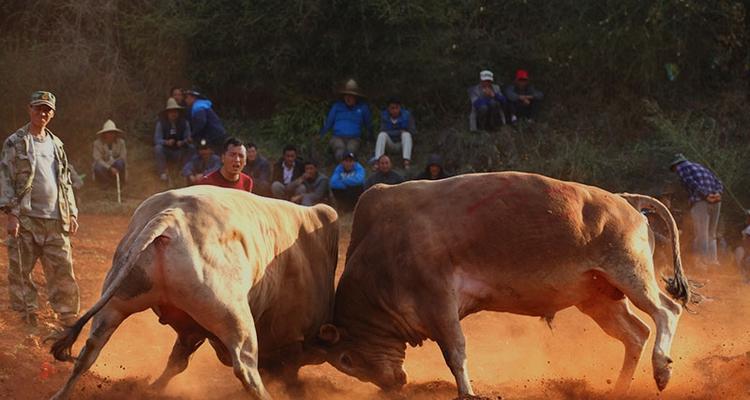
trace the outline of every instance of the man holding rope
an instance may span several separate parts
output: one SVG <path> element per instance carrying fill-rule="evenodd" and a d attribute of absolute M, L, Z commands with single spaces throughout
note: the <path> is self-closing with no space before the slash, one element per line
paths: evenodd
<path fill-rule="evenodd" d="M 719 266 L 717 250 L 717 230 L 721 204 L 721 196 L 724 189 L 722 183 L 715 174 L 701 164 L 689 161 L 684 155 L 678 153 L 670 164 L 670 169 L 678 175 L 689 195 L 690 213 L 693 224 L 695 249 L 704 268 Z"/>
<path fill-rule="evenodd" d="M 31 275 L 37 260 L 41 260 L 47 284 L 48 298 L 62 325 L 67 326 L 75 322 L 80 307 L 79 290 L 73 269 L 69 235 L 75 234 L 78 228 L 76 203 L 74 198 L 68 161 L 61 141 L 46 127 L 55 115 L 56 98 L 52 93 L 44 91 L 33 92 L 28 108 L 30 122 L 8 137 L 3 144 L 0 160 L 0 206 L 7 215 L 8 249 L 10 262 L 8 273 L 11 307 L 22 314 L 28 324 L 35 325 L 37 321 L 36 312 L 38 308 L 37 291 Z"/>

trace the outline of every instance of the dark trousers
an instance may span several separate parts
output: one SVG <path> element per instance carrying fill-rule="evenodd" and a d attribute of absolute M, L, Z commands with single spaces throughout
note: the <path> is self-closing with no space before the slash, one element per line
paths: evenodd
<path fill-rule="evenodd" d="M 185 163 L 187 163 L 194 153 L 194 147 L 191 145 L 186 145 L 182 147 L 169 147 L 159 144 L 154 147 L 157 172 L 160 175 L 166 172 L 168 163 L 175 164 L 178 173 Z"/>
<path fill-rule="evenodd" d="M 110 169 L 99 164 L 95 164 L 94 167 L 95 181 L 101 185 L 115 185 L 115 177 L 110 173 Z M 111 166 L 118 170 L 120 177 L 120 183 L 124 185 L 125 177 L 125 161 L 121 159 L 117 159 Z"/>
<path fill-rule="evenodd" d="M 502 116 L 504 112 L 502 104 L 493 99 L 486 104 L 481 106 L 476 110 L 477 120 L 477 129 L 488 131 L 498 130 L 503 124 L 503 120 Z"/>
<path fill-rule="evenodd" d="M 538 115 L 539 101 L 532 100 L 529 105 L 527 105 L 520 101 L 511 103 L 513 113 L 519 118 L 530 119 L 536 118 L 537 113 Z"/>
<path fill-rule="evenodd" d="M 336 201 L 336 206 L 339 212 L 347 212 L 353 210 L 357 202 L 359 197 L 363 191 L 363 186 L 354 186 L 352 187 L 348 187 L 345 189 L 332 189 L 333 195 Z"/>

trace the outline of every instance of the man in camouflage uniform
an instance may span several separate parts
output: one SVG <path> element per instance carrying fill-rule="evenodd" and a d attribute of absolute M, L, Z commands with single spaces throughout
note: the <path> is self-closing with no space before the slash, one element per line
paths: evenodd
<path fill-rule="evenodd" d="M 8 272 L 11 308 L 23 314 L 29 324 L 36 325 L 37 289 L 30 274 L 40 258 L 46 279 L 49 300 L 61 323 L 68 326 L 75 321 L 80 308 L 79 291 L 73 270 L 69 235 L 75 234 L 78 228 L 76 203 L 74 198 L 68 161 L 61 141 L 46 128 L 55 114 L 55 96 L 50 92 L 39 91 L 32 94 L 29 110 L 30 123 L 9 136 L 3 144 L 0 160 L 0 207 L 7 213 L 8 250 L 10 262 Z"/>

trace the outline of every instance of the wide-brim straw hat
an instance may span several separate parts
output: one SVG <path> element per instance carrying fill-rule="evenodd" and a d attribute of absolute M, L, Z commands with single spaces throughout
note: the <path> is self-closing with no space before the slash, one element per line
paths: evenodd
<path fill-rule="evenodd" d="M 338 91 L 339 94 L 346 94 L 353 95 L 359 97 L 366 97 L 362 92 L 356 81 L 353 79 L 349 79 Z"/>
<path fill-rule="evenodd" d="M 171 97 L 167 100 L 165 108 L 160 112 L 166 112 L 170 110 L 182 110 L 185 108 L 181 106 L 177 103 L 177 101 L 172 97 Z"/>
<path fill-rule="evenodd" d="M 108 119 L 103 125 L 102 129 L 96 133 L 97 136 L 104 133 L 111 132 L 115 132 L 120 134 L 124 134 L 125 132 L 120 129 L 116 127 L 116 125 L 112 120 Z"/>

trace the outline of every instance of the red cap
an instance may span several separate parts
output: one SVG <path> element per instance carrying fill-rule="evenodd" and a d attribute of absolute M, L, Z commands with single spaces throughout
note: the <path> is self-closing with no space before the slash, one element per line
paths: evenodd
<path fill-rule="evenodd" d="M 529 76 L 528 71 L 522 69 L 518 69 L 520 70 L 517 70 L 515 79 L 518 80 L 528 80 L 529 78 Z"/>

